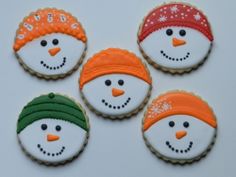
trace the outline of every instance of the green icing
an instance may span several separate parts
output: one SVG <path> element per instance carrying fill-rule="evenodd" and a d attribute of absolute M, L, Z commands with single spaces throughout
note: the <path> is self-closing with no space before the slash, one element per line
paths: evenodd
<path fill-rule="evenodd" d="M 73 115 L 73 116 L 77 117 L 82 120 L 86 119 L 83 116 L 83 112 L 77 108 L 76 110 L 75 108 L 67 105 L 55 103 L 42 103 L 37 105 L 36 105 L 25 108 L 20 115 L 19 120 L 19 121 L 30 114 L 41 111 L 58 111 Z"/>
<path fill-rule="evenodd" d="M 82 121 L 76 117 L 65 113 L 56 111 L 57 112 L 49 111 L 42 111 L 40 112 L 36 112 L 38 113 L 31 114 L 27 116 L 19 122 L 18 123 L 17 129 L 17 133 L 19 133 L 26 127 L 32 123 L 38 120 L 48 118 L 56 119 L 61 120 L 67 121 L 73 123 L 77 125 L 86 131 L 88 131 L 87 121 Z"/>
<path fill-rule="evenodd" d="M 57 94 L 49 93 L 51 94 L 41 96 L 36 98 L 24 107 L 24 108 L 19 117 L 18 122 L 17 129 L 17 133 L 19 133 L 26 127 L 32 123 L 38 120 L 48 118 L 57 119 L 67 121 L 73 123 L 77 125 L 86 131 L 90 130 L 89 129 L 86 119 L 86 118 L 83 112 L 79 106 L 74 102 L 68 98 Z"/>

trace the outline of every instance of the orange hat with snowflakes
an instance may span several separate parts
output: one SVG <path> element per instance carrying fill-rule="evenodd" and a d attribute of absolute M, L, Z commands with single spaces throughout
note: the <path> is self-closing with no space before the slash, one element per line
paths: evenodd
<path fill-rule="evenodd" d="M 41 9 L 37 11 L 32 13 L 27 17 L 26 17 L 20 25 L 16 35 L 15 42 L 13 48 L 16 52 L 27 43 L 37 38 L 48 34 L 55 33 L 62 33 L 73 36 L 74 37 L 81 41 L 86 42 L 87 39 L 84 31 L 81 25 L 76 18 L 71 15 L 71 14 L 64 11 L 53 8 L 49 8 L 45 9 Z"/>
<path fill-rule="evenodd" d="M 206 123 L 212 127 L 215 128 L 217 127 L 217 124 L 215 116 L 213 112 L 206 102 L 205 102 L 198 97 L 192 94 L 180 91 L 175 91 L 177 92 L 172 92 L 162 95 L 153 101 L 151 105 L 149 106 L 144 119 L 143 130 L 145 131 L 147 130 L 153 125 L 159 121 L 170 116 L 175 115 L 188 115 L 196 118 Z"/>
<path fill-rule="evenodd" d="M 80 89 L 82 89 L 85 84 L 90 81 L 98 77 L 109 74 L 126 74 L 134 76 L 143 80 L 149 84 L 152 82 L 148 71 L 145 66 L 139 58 L 134 54 L 126 50 L 114 48 L 111 48 L 104 50 L 95 55 L 91 58 L 88 61 L 84 66 L 81 72 L 79 84 L 80 85 Z"/>

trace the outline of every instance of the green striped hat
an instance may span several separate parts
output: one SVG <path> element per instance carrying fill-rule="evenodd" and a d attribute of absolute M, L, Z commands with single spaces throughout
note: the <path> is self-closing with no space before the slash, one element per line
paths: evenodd
<path fill-rule="evenodd" d="M 88 131 L 89 127 L 86 118 L 85 114 L 82 109 L 75 102 L 68 98 L 58 94 L 50 93 L 47 95 L 43 95 L 34 99 L 24 107 L 19 117 L 17 125 L 17 132 L 18 134 L 25 128 L 29 125 L 38 120 L 48 118 L 57 119 L 67 121 L 73 123 L 77 125 L 86 131 Z"/>

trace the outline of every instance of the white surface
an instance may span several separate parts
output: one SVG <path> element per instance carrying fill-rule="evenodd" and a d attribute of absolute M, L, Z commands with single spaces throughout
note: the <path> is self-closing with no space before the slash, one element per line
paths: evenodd
<path fill-rule="evenodd" d="M 215 146 L 205 159 L 191 165 L 183 166 L 175 166 L 167 163 L 157 158 L 146 148 L 141 135 L 141 122 L 143 111 L 131 119 L 127 120 L 114 122 L 109 120 L 105 120 L 88 111 L 91 127 L 91 134 L 88 146 L 80 157 L 68 165 L 57 168 L 49 168 L 33 162 L 21 151 L 16 138 L 16 123 L 19 113 L 24 105 L 33 98 L 41 93 L 52 91 L 64 93 L 74 97 L 81 102 L 77 80 L 79 76 L 79 71 L 64 80 L 53 82 L 48 82 L 31 76 L 20 67 L 13 54 L 12 47 L 17 26 L 24 16 L 33 10 L 43 7 L 56 7 L 65 9 L 80 19 L 87 32 L 89 48 L 86 59 L 96 52 L 108 47 L 119 47 L 129 49 L 141 57 L 136 42 L 136 36 L 139 25 L 144 15 L 154 7 L 163 2 L 158 0 L 121 0 L 117 1 L 111 0 L 53 0 L 0 0 L 0 14 L 1 18 L 0 39 L 0 77 L 1 89 L 0 96 L 1 120 L 0 137 L 1 141 L 0 152 L 0 176 L 9 177 L 85 177 L 148 177 L 157 176 L 180 177 L 230 177 L 235 176 L 236 123 L 235 100 L 236 81 L 235 74 L 236 62 L 235 53 L 236 49 L 235 40 L 235 34 L 236 29 L 234 12 L 236 4 L 235 0 L 219 1 L 212 0 L 204 1 L 194 0 L 190 1 L 206 12 L 212 26 L 215 39 L 214 49 L 206 63 L 196 71 L 180 76 L 173 76 L 156 70 L 149 66 L 153 79 L 154 88 L 152 94 L 152 98 L 167 90 L 178 89 L 183 89 L 194 92 L 209 102 L 217 115 L 219 128 L 217 140 Z"/>

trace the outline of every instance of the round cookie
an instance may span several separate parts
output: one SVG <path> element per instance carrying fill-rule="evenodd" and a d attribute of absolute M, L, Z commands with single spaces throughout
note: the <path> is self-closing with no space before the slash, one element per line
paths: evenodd
<path fill-rule="evenodd" d="M 145 18 L 143 22 L 140 27 L 138 34 L 138 43 L 141 51 L 143 55 L 147 60 L 151 64 L 155 67 L 172 73 L 179 73 L 188 72 L 196 68 L 205 61 L 209 54 L 211 50 L 214 38 L 212 33 L 211 28 L 206 16 L 199 10 L 191 5 L 184 3 L 175 2 L 177 3 L 171 3 L 165 4 L 156 8 L 149 13 Z"/>
<path fill-rule="evenodd" d="M 13 48 L 18 60 L 25 70 L 38 77 L 46 79 L 56 79 L 63 78 L 69 75 L 78 68 L 82 61 L 84 57 L 87 46 L 87 40 L 85 32 L 82 27 L 79 21 L 69 13 L 65 12 L 65 11 L 52 8 L 47 8 L 38 10 L 32 13 L 23 20 L 19 26 L 16 35 L 15 42 Z"/>
<path fill-rule="evenodd" d="M 122 49 L 114 48 L 110 48 L 100 52 L 89 59 L 87 63 L 83 66 L 80 77 L 79 84 L 80 90 L 85 101 L 90 108 L 96 113 L 105 117 L 112 118 L 123 118 L 128 117 L 138 112 L 144 105 L 147 101 L 149 97 L 152 86 L 152 81 L 147 68 L 138 57 L 134 54 L 128 51 Z"/>
<path fill-rule="evenodd" d="M 72 160 L 76 157 L 82 152 L 84 148 L 87 143 L 89 135 L 89 124 L 88 119 L 82 107 L 67 97 L 57 94 L 52 93 L 40 96 L 34 99 L 25 106 L 20 114 L 17 124 L 17 135 L 21 146 L 28 156 L 40 163 L 48 165 L 55 165 L 64 164 Z"/>
<path fill-rule="evenodd" d="M 154 154 L 163 159 L 170 162 L 175 163 L 190 163 L 197 160 L 206 155 L 213 145 L 215 140 L 217 129 L 217 123 L 216 118 L 212 110 L 207 103 L 200 98 L 190 93 L 185 92 L 181 91 L 173 91 L 162 95 L 155 99 L 153 101 L 147 110 L 143 120 L 143 125 L 142 129 L 145 142 L 149 148 Z"/>

